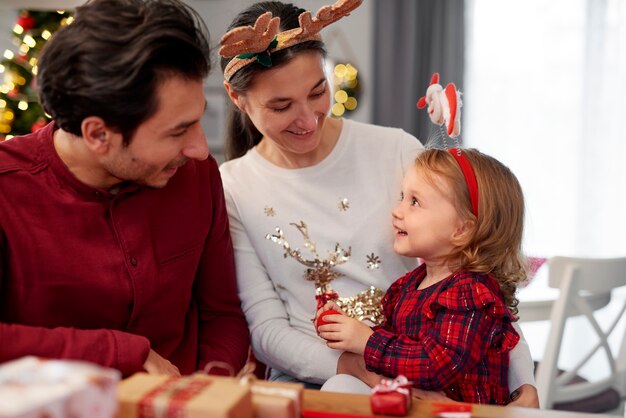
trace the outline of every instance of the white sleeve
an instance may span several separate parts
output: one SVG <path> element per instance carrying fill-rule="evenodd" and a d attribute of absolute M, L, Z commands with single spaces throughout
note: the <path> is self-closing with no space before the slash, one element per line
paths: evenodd
<path fill-rule="evenodd" d="M 516 321 L 513 325 L 520 336 L 520 339 L 518 343 L 510 353 L 509 374 L 508 373 L 509 389 L 511 392 L 518 388 L 524 384 L 529 384 L 536 387 L 534 376 L 534 366 L 530 351 L 528 344 L 518 323 Z"/>
<path fill-rule="evenodd" d="M 239 294 L 244 312 L 250 329 L 253 349 L 256 357 L 271 368 L 275 368 L 301 380 L 313 383 L 322 383 L 336 374 L 337 364 L 341 351 L 328 348 L 323 339 L 303 333 L 290 325 L 288 315 L 284 305 L 250 241 L 248 234 L 241 222 L 238 210 L 230 194 L 226 190 L 225 194 L 234 249 Z"/>

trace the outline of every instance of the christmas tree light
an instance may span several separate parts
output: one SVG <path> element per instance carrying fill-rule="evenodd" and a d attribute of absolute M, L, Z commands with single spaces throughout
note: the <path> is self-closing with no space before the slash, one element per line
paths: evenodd
<path fill-rule="evenodd" d="M 331 108 L 331 112 L 334 117 L 343 117 L 345 113 L 353 111 L 357 108 L 358 102 L 357 98 L 360 93 L 360 87 L 358 76 L 358 71 L 352 64 L 336 64 L 333 70 L 332 76 L 334 96 L 333 104 Z"/>
<path fill-rule="evenodd" d="M 33 132 L 46 124 L 50 120 L 39 105 L 36 87 L 37 57 L 43 46 L 53 33 L 60 27 L 71 23 L 73 19 L 70 13 L 65 11 L 41 11 L 21 10 L 12 31 L 14 42 L 16 46 L 16 51 L 4 50 L 0 64 L 0 141 L 16 136 Z"/>

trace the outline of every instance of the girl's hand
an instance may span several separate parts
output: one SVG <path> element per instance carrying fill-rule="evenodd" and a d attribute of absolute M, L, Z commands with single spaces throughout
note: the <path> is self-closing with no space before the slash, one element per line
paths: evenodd
<path fill-rule="evenodd" d="M 316 318 L 314 319 L 314 323 L 316 330 L 319 335 L 319 327 L 328 324 L 332 322 L 326 321 L 326 316 L 331 315 L 346 315 L 334 301 L 328 302 L 321 308 L 316 312 Z"/>
<path fill-rule="evenodd" d="M 346 315 L 328 315 L 323 318 L 327 324 L 318 326 L 318 332 L 321 337 L 327 340 L 327 344 L 329 348 L 347 351 L 358 354 L 363 355 L 369 337 L 373 334 L 373 330 L 367 325 L 355 319 L 351 318 Z"/>
<path fill-rule="evenodd" d="M 338 304 L 334 301 L 329 301 L 316 312 L 316 319 L 318 318 L 321 313 L 327 311 L 332 310 L 345 315 L 345 314 Z"/>

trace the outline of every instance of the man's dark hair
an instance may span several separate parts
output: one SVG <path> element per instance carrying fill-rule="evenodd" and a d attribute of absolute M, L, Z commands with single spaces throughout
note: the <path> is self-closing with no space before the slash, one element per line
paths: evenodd
<path fill-rule="evenodd" d="M 127 145 L 138 126 L 153 115 L 158 109 L 157 88 L 162 81 L 172 76 L 178 76 L 191 80 L 202 80 L 208 75 L 210 68 L 210 52 L 208 30 L 197 12 L 178 0 L 92 0 L 77 9 L 74 22 L 58 30 L 46 44 L 39 58 L 37 82 L 42 106 L 60 128 L 75 135 L 81 136 L 81 123 L 87 116 L 100 116 L 107 125 L 121 133 Z"/>

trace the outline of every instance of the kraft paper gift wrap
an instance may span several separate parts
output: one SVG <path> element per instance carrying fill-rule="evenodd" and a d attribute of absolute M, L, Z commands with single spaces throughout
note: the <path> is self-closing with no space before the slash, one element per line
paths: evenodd
<path fill-rule="evenodd" d="M 300 383 L 276 382 L 258 379 L 254 373 L 255 368 L 255 364 L 252 362 L 247 363 L 236 376 L 234 370 L 229 366 L 219 362 L 210 362 L 205 368 L 205 372 L 211 371 L 214 367 L 227 369 L 233 377 L 211 376 L 212 378 L 230 380 L 246 387 L 251 391 L 255 418 L 300 418 L 301 416 L 304 385 Z"/>
<path fill-rule="evenodd" d="M 273 382 L 258 380 L 254 380 L 249 383 L 252 393 L 255 414 L 255 418 L 300 418 L 302 407 L 302 401 L 304 385 L 300 383 L 291 383 Z"/>
<path fill-rule="evenodd" d="M 240 384 L 235 379 L 197 374 L 184 377 L 173 377 L 161 375 L 150 375 L 146 373 L 137 373 L 118 384 L 119 413 L 118 418 L 230 418 L 253 418 L 252 398 L 249 388 Z"/>

